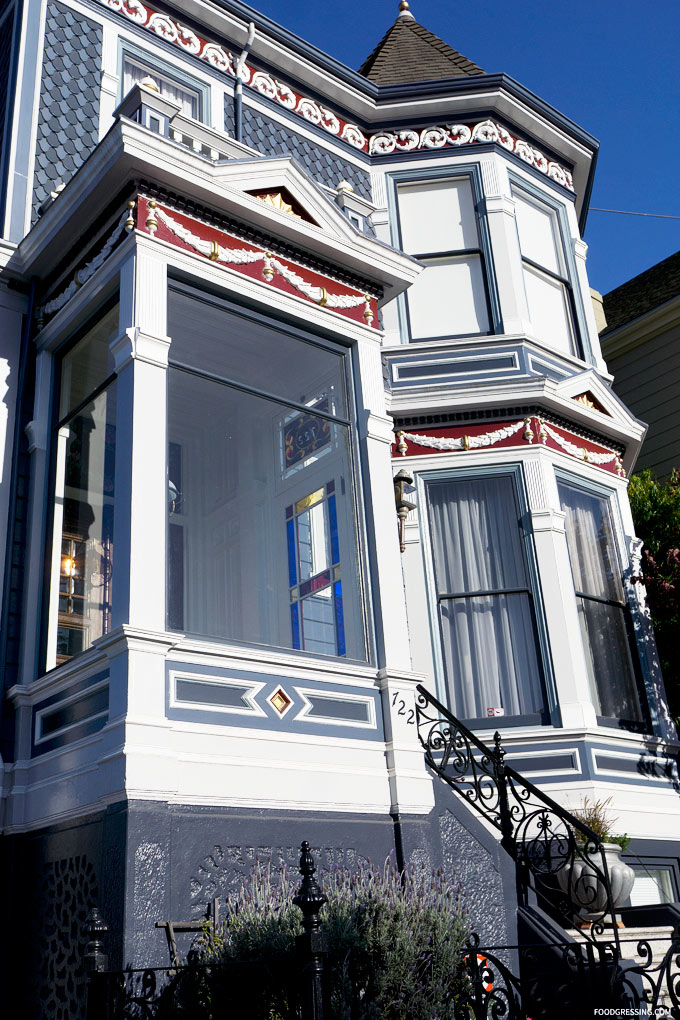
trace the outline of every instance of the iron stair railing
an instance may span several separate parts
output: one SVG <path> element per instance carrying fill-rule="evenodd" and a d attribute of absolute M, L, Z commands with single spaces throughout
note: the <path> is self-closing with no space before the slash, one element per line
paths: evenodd
<path fill-rule="evenodd" d="M 425 752 L 426 762 L 437 775 L 463 798 L 465 802 L 501 833 L 501 844 L 516 863 L 520 896 L 526 904 L 531 889 L 564 926 L 578 925 L 586 942 L 596 945 L 601 959 L 615 966 L 621 957 L 614 903 L 603 840 L 587 826 L 523 776 L 505 763 L 505 754 L 498 731 L 494 734 L 493 747 L 488 746 L 423 687 L 419 684 L 416 705 L 418 735 Z M 604 940 L 605 930 L 612 925 Z"/>

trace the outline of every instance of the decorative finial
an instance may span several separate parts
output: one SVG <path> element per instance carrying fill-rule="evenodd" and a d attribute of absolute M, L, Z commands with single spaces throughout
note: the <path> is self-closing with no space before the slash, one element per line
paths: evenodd
<path fill-rule="evenodd" d="M 411 19 L 415 20 L 413 15 L 410 11 L 408 0 L 400 0 L 399 7 L 399 13 L 398 17 L 404 18 Z"/>
<path fill-rule="evenodd" d="M 353 187 L 347 180 L 343 179 L 337 184 L 336 189 L 338 192 L 343 191 L 353 193 L 354 191 Z"/>
<path fill-rule="evenodd" d="M 152 77 L 148 75 L 142 79 L 140 83 L 142 86 L 149 90 L 160 94 L 160 89 L 158 84 Z"/>

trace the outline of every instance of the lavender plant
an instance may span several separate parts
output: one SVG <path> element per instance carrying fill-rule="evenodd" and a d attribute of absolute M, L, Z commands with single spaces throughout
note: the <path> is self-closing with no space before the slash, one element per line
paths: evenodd
<path fill-rule="evenodd" d="M 335 869 L 323 876 L 322 885 L 328 901 L 321 913 L 322 927 L 329 943 L 325 966 L 328 1020 L 430 1020 L 452 1016 L 454 1003 L 464 988 L 462 965 L 463 949 L 468 928 L 461 887 L 445 877 L 442 871 L 426 871 L 409 867 L 401 874 L 389 859 L 381 870 L 365 864 L 354 871 Z M 226 920 L 218 932 L 207 932 L 201 952 L 202 962 L 211 964 L 211 1015 L 225 1015 L 252 1020 L 294 1020 L 299 967 L 295 952 L 295 936 L 301 931 L 299 910 L 292 904 L 294 889 L 287 868 L 259 862 L 239 891 L 228 899 Z"/>

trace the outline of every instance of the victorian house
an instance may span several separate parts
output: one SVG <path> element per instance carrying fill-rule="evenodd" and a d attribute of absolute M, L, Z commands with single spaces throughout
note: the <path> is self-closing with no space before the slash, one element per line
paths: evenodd
<path fill-rule="evenodd" d="M 416 730 L 416 684 L 422 684 L 484 740 L 500 729 L 508 762 L 563 804 L 610 798 L 638 877 L 633 902 L 677 900 L 679 877 L 677 746 L 640 587 L 632 583 L 638 550 L 625 489 L 646 430 L 612 391 L 590 300 L 583 232 L 598 146 L 594 138 L 511 77 L 483 70 L 424 28 L 402 0 L 395 22 L 359 71 L 351 70 L 238 1 L 8 0 L 0 17 L 1 81 L 0 469 L 2 726 L 0 807 L 5 955 L 32 974 L 22 1016 L 78 1016 L 72 968 L 86 911 L 95 902 L 108 920 L 116 965 L 164 962 L 167 950 L 156 920 L 201 917 L 264 853 L 293 862 L 301 838 L 312 842 L 323 866 L 388 855 L 444 866 L 464 882 L 481 932 L 495 943 L 516 941 L 514 874 L 494 832 L 427 770 Z"/>

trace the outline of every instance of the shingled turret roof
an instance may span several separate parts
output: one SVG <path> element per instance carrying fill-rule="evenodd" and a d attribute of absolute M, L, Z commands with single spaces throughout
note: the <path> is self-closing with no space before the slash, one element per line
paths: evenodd
<path fill-rule="evenodd" d="M 359 68 L 359 72 L 377 85 L 386 85 L 485 74 L 483 70 L 418 23 L 410 12 L 407 0 L 401 0 L 398 18 L 375 49 Z"/>

